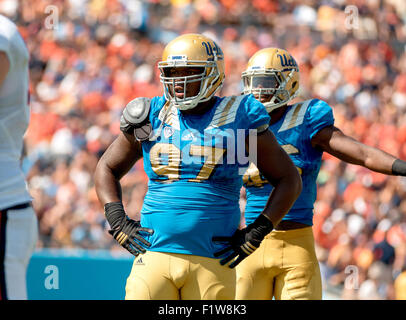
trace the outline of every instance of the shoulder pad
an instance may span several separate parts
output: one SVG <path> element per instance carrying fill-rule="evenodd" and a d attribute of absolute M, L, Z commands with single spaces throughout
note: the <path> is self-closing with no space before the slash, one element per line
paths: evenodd
<path fill-rule="evenodd" d="M 149 121 L 149 115 L 151 103 L 151 98 L 139 97 L 129 102 L 124 109 L 120 121 L 120 130 L 127 133 L 134 133 L 135 137 L 139 140 L 145 140 L 149 138 L 145 131 L 150 131 L 151 125 Z M 139 138 L 137 132 L 143 132 Z"/>
<path fill-rule="evenodd" d="M 130 124 L 134 126 L 136 126 L 142 123 L 148 117 L 150 109 L 151 99 L 149 98 L 142 97 L 134 99 L 127 104 L 123 112 L 123 116 L 125 121 Z"/>

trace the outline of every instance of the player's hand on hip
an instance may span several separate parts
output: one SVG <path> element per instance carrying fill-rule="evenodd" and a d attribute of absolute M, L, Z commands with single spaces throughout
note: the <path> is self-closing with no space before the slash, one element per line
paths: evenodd
<path fill-rule="evenodd" d="M 151 245 L 145 238 L 145 236 L 151 235 L 155 232 L 151 229 L 142 227 L 139 221 L 135 221 L 129 218 L 126 214 L 122 202 L 111 202 L 104 205 L 106 219 L 112 228 L 108 231 L 121 246 L 135 256 L 137 256 L 146 252 L 145 247 L 150 247 Z"/>
<path fill-rule="evenodd" d="M 143 237 L 142 233 L 153 235 L 153 230 L 149 228 L 142 228 L 139 221 L 135 221 L 127 217 L 126 216 L 125 222 L 116 229 L 112 229 L 108 231 L 120 245 L 131 253 L 135 256 L 137 256 L 146 252 L 146 249 L 143 247 L 149 247 L 152 245 Z"/>
<path fill-rule="evenodd" d="M 231 261 L 233 261 L 228 265 L 231 269 L 239 264 L 239 263 L 254 252 L 260 245 L 266 235 L 273 230 L 273 225 L 271 221 L 263 215 L 261 214 L 254 222 L 242 230 L 238 230 L 230 237 L 215 236 L 211 239 L 215 242 L 224 242 L 228 245 L 223 249 L 214 253 L 215 258 L 222 258 L 219 264 L 224 265 Z"/>

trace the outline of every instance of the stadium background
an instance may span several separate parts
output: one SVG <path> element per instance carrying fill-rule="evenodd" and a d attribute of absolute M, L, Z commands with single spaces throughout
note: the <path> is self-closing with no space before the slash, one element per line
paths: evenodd
<path fill-rule="evenodd" d="M 48 273 L 45 267 L 59 263 L 60 291 L 65 287 L 61 283 L 81 284 L 81 299 L 90 298 L 84 292 L 90 281 L 108 286 L 105 278 L 89 280 L 88 275 L 94 272 L 118 273 L 119 293 L 123 288 L 131 258 L 108 234 L 104 217 L 94 189 L 93 174 L 98 159 L 119 132 L 119 118 L 125 103 L 137 96 L 151 97 L 162 93 L 156 66 L 166 43 L 180 34 L 190 32 L 204 33 L 217 41 L 225 53 L 226 79 L 221 95 L 238 94 L 241 90 L 240 76 L 249 57 L 260 48 L 274 46 L 285 48 L 296 58 L 300 68 L 301 99 L 314 97 L 326 100 L 333 108 L 337 126 L 347 134 L 369 145 L 380 148 L 406 160 L 406 2 L 402 0 L 329 0 L 320 1 L 228 0 L 65 0 L 0 0 L 0 12 L 16 22 L 30 52 L 30 92 L 31 122 L 27 133 L 23 165 L 39 222 L 40 238 L 28 272 L 29 298 L 68 298 L 61 295 L 35 295 L 33 286 L 43 287 Z M 395 299 L 394 281 L 406 266 L 406 179 L 375 174 L 363 168 L 345 164 L 325 154 L 318 181 L 318 198 L 315 204 L 314 231 L 324 285 L 324 297 L 336 299 Z M 147 186 L 147 180 L 140 161 L 122 180 L 124 204 L 130 217 L 138 218 Z M 82 262 L 81 270 L 71 266 L 72 261 Z M 244 209 L 245 195 L 242 189 L 240 207 Z"/>

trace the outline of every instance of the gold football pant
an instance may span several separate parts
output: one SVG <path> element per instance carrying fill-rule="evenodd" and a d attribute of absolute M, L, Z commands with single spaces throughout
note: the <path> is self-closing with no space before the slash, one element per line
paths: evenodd
<path fill-rule="evenodd" d="M 237 271 L 237 277 L 236 300 L 271 300 L 273 297 L 276 300 L 294 300 L 298 299 L 319 300 L 322 298 L 322 288 L 320 271 L 315 252 L 313 232 L 311 227 L 284 231 L 275 230 L 270 233 L 263 241 L 258 249 L 251 255 L 244 260 L 236 267 Z"/>
<path fill-rule="evenodd" d="M 236 276 L 236 271 L 225 266 L 221 266 L 218 259 L 204 257 L 192 255 L 169 253 L 165 253 L 148 251 L 136 258 L 126 284 L 126 300 L 232 300 L 235 298 Z"/>

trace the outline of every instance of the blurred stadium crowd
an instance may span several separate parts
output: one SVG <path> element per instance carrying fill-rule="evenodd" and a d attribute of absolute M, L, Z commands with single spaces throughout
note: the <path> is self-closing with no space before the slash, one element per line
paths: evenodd
<path fill-rule="evenodd" d="M 8 16 L 17 23 L 30 52 L 31 108 L 31 121 L 27 134 L 23 165 L 40 223 L 40 240 L 37 247 L 107 249 L 118 254 L 123 253 L 106 231 L 104 215 L 94 190 L 93 173 L 98 159 L 119 132 L 119 119 L 125 103 L 138 96 L 150 97 L 162 94 L 157 64 L 166 43 L 181 33 L 198 32 L 213 37 L 224 50 L 226 65 L 226 80 L 221 95 L 239 94 L 242 88 L 240 76 L 249 57 L 260 48 L 274 46 L 285 48 L 296 58 L 300 68 L 301 99 L 316 97 L 326 100 L 333 108 L 337 126 L 347 134 L 369 145 L 378 147 L 406 160 L 406 2 L 402 0 L 334 0 L 313 1 L 239 0 L 65 0 L 0 0 L 0 12 Z M 394 299 L 394 281 L 406 266 L 406 179 L 371 173 L 366 169 L 343 163 L 330 156 L 325 156 L 318 180 L 318 199 L 315 205 L 314 230 L 318 254 L 325 287 L 339 288 L 339 296 L 344 299 Z M 147 179 L 140 161 L 122 181 L 124 203 L 130 217 L 136 218 L 140 211 L 147 186 Z M 242 189 L 241 204 L 243 210 L 245 194 Z"/>

